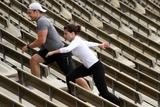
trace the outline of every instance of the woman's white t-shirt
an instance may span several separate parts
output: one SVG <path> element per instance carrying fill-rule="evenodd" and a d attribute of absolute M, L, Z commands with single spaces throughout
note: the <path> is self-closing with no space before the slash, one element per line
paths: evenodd
<path fill-rule="evenodd" d="M 89 68 L 98 61 L 98 58 L 97 58 L 89 47 L 94 47 L 100 45 L 97 43 L 92 42 L 84 41 L 77 35 L 78 36 L 75 36 L 74 40 L 72 40 L 70 44 L 69 45 L 69 46 L 62 48 L 60 48 L 60 53 L 66 53 L 72 51 L 73 55 L 74 55 L 78 57 L 85 67 Z"/>

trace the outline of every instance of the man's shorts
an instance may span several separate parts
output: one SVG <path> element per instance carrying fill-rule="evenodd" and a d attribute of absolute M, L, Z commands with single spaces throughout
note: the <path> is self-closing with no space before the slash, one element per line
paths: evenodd
<path fill-rule="evenodd" d="M 41 56 L 45 61 L 45 62 L 43 63 L 47 65 L 52 63 L 55 62 L 57 63 L 61 71 L 66 75 L 71 71 L 74 69 L 74 64 L 72 58 L 72 54 L 70 53 L 63 53 L 55 54 L 46 58 L 46 56 L 49 51 L 46 49 L 41 49 L 37 54 Z"/>

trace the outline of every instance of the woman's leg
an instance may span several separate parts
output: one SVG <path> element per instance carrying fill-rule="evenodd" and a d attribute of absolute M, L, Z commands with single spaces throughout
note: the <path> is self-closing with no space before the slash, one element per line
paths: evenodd
<path fill-rule="evenodd" d="M 81 77 L 85 77 L 86 76 L 91 75 L 91 71 L 90 73 L 87 68 L 82 65 L 80 66 L 74 70 L 68 73 L 68 74 L 66 78 L 67 83 L 69 91 L 69 93 L 71 93 L 71 89 L 69 83 L 69 81 L 75 82 L 76 79 Z"/>
<path fill-rule="evenodd" d="M 90 70 L 93 71 L 93 77 L 95 84 L 97 88 L 100 93 L 101 96 L 106 99 L 118 105 L 120 105 L 120 101 L 119 100 L 116 96 L 112 94 L 108 91 L 107 86 L 105 80 L 105 74 L 103 66 L 101 63 L 102 62 L 97 62 L 95 65 L 94 64 Z"/>
<path fill-rule="evenodd" d="M 75 66 L 75 65 L 72 59 L 70 54 L 66 55 L 65 53 L 64 55 L 62 54 L 63 55 L 59 58 L 58 59 L 57 61 L 56 61 L 58 65 L 62 72 L 66 75 L 70 72 L 74 70 Z M 82 87 L 90 91 L 91 91 L 91 89 L 88 84 L 86 80 L 83 78 L 78 78 L 75 80 L 75 84 L 76 83 Z"/>
<path fill-rule="evenodd" d="M 75 80 L 75 84 L 76 83 L 80 86 L 84 88 L 89 91 L 91 91 L 91 89 L 88 84 L 86 80 L 83 78 L 79 78 Z"/>

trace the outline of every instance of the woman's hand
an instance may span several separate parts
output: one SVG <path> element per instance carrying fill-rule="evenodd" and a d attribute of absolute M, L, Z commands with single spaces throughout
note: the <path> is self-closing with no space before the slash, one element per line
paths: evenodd
<path fill-rule="evenodd" d="M 110 47 L 109 43 L 105 42 L 102 43 L 98 46 L 103 49 L 108 48 Z"/>
<path fill-rule="evenodd" d="M 51 55 L 60 53 L 59 49 L 53 51 L 51 51 L 47 53 L 46 57 L 51 56 Z"/>
<path fill-rule="evenodd" d="M 50 56 L 54 54 L 54 51 L 50 51 L 52 52 L 48 52 L 46 56 L 46 57 Z"/>

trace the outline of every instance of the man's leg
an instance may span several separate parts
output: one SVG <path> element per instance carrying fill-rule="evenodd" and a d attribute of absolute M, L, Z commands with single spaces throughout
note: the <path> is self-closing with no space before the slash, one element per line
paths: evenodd
<path fill-rule="evenodd" d="M 36 76 L 39 77 L 40 77 L 40 65 L 39 64 L 44 62 L 44 59 L 40 56 L 38 54 L 34 54 L 31 58 L 30 61 L 31 73 Z"/>

